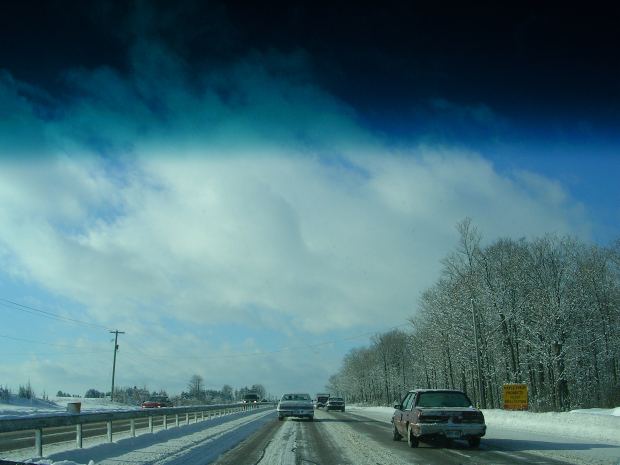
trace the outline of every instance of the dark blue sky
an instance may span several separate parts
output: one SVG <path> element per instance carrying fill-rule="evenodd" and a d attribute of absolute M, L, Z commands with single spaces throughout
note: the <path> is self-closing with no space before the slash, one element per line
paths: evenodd
<path fill-rule="evenodd" d="M 620 40 L 618 7 L 587 5 L 558 7 L 531 2 L 511 7 L 488 4 L 477 6 L 419 6 L 412 2 L 382 2 L 373 6 L 325 5 L 320 2 L 282 2 L 248 6 L 238 2 L 155 2 L 7 1 L 2 3 L 0 63 L 21 79 L 45 84 L 49 89 L 59 85 L 59 75 L 68 68 L 108 65 L 122 70 L 128 65 L 127 50 L 138 36 L 161 40 L 178 53 L 197 74 L 219 63 L 234 61 L 254 50 L 305 54 L 317 82 L 377 124 L 401 123 L 412 112 L 424 113 L 430 99 L 442 99 L 464 106 L 486 105 L 497 113 L 535 131 L 539 124 L 553 123 L 572 128 L 589 123 L 604 132 L 618 124 L 620 58 L 616 52 Z"/>
<path fill-rule="evenodd" d="M 204 75 L 253 55 L 282 54 L 294 65 L 269 62 L 267 72 L 291 80 L 307 80 L 350 107 L 360 124 L 396 145 L 419 143 L 445 144 L 473 150 L 494 161 L 499 167 L 531 169 L 560 180 L 613 230 L 617 225 L 619 192 L 615 180 L 620 170 L 618 160 L 620 116 L 620 27 L 620 7 L 594 3 L 575 6 L 522 2 L 509 6 L 493 3 L 420 5 L 413 2 L 381 2 L 370 6 L 313 2 L 272 2 L 254 5 L 243 2 L 87 2 L 77 1 L 4 1 L 0 7 L 0 67 L 16 79 L 34 87 L 22 89 L 29 99 L 40 101 L 40 114 L 54 119 L 66 101 L 81 98 L 68 74 L 69 70 L 109 67 L 127 76 L 132 73 L 132 49 L 138 41 L 161 43 L 182 62 L 189 86 L 198 85 Z M 598 239 L 609 239 L 610 231 L 598 233 Z"/>

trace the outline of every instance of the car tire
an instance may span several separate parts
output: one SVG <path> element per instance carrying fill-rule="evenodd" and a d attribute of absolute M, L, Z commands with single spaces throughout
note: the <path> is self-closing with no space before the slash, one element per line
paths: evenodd
<path fill-rule="evenodd" d="M 477 448 L 480 446 L 481 438 L 477 437 L 475 438 L 469 438 L 468 441 L 470 448 Z"/>
<path fill-rule="evenodd" d="M 408 445 L 412 448 L 417 448 L 419 444 L 419 442 L 418 438 L 414 435 L 410 425 L 408 425 L 407 432 Z"/>
<path fill-rule="evenodd" d="M 393 441 L 399 441 L 402 439 L 402 435 L 399 433 L 397 428 L 395 424 L 393 426 L 393 435 L 392 437 Z"/>

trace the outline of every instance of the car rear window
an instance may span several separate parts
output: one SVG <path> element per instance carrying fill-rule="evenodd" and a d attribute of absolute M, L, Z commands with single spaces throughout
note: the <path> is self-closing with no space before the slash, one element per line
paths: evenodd
<path fill-rule="evenodd" d="M 287 394 L 282 397 L 282 400 L 287 400 L 285 401 L 292 400 L 310 400 L 310 396 L 306 394 Z"/>
<path fill-rule="evenodd" d="M 471 406 L 471 402 L 465 394 L 457 392 L 427 392 L 425 393 L 420 393 L 417 404 L 418 407 L 467 407 Z"/>

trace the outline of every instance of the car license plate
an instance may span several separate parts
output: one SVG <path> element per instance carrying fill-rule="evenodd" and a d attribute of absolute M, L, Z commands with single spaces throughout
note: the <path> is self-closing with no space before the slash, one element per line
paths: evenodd
<path fill-rule="evenodd" d="M 446 437 L 452 439 L 457 439 L 461 437 L 461 432 L 457 430 L 458 431 L 450 431 L 446 432 Z"/>

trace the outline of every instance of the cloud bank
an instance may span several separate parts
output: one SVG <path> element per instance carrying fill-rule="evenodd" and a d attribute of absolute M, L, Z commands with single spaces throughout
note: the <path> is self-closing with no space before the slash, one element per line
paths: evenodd
<path fill-rule="evenodd" d="M 0 166 L 0 261 L 5 279 L 15 279 L 80 304 L 90 319 L 131 330 L 153 354 L 159 349 L 146 336 L 164 330 L 170 321 L 200 327 L 232 324 L 290 335 L 328 336 L 332 330 L 351 331 L 401 323 L 415 311 L 418 294 L 435 280 L 439 261 L 457 241 L 454 225 L 468 215 L 488 237 L 537 235 L 552 232 L 588 235 L 588 221 L 582 209 L 558 182 L 530 172 L 500 172 L 480 154 L 442 146 L 403 147 L 361 125 L 352 109 L 316 86 L 303 55 L 253 54 L 236 63 L 197 74 L 164 46 L 137 42 L 131 53 L 132 71 L 126 75 L 109 68 L 69 70 L 63 78 L 67 93 L 54 96 L 15 80 L 7 71 L 0 75 L 2 110 Z M 288 370 L 300 370 L 299 361 L 289 360 Z M 261 369 L 276 374 L 282 371 L 272 364 Z M 224 354 L 230 347 L 209 347 Z M 172 344 L 164 355 L 182 347 Z M 261 342 L 248 344 L 259 351 Z"/>

